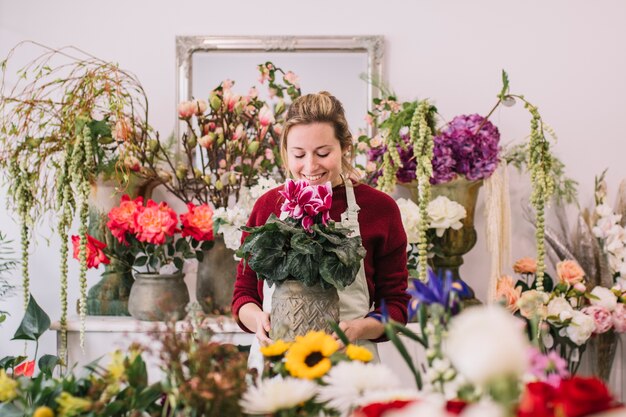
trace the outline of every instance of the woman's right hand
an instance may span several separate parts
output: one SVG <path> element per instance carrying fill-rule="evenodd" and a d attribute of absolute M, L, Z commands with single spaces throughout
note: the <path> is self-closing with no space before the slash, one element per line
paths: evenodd
<path fill-rule="evenodd" d="M 256 336 L 261 346 L 266 346 L 274 342 L 268 336 L 271 327 L 270 322 L 270 317 L 269 313 L 263 311 L 259 311 L 255 316 L 256 326 Z"/>

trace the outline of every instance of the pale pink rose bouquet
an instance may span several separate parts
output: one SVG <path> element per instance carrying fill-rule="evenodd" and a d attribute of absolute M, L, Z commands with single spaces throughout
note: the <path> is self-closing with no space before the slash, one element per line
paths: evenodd
<path fill-rule="evenodd" d="M 330 210 L 332 203 L 332 189 L 329 183 L 315 186 L 304 180 L 295 181 L 287 180 L 280 194 L 284 199 L 281 210 L 284 214 L 279 218 L 273 213 L 264 225 L 257 227 L 246 227 L 242 228 L 248 234 L 238 252 L 238 256 L 242 257 L 250 268 L 256 272 L 259 279 L 266 279 L 270 285 L 289 279 L 302 281 L 307 286 L 320 285 L 325 288 L 334 287 L 341 290 L 354 281 L 365 253 L 359 236 L 350 236 L 352 231 L 334 223 L 330 218 Z"/>

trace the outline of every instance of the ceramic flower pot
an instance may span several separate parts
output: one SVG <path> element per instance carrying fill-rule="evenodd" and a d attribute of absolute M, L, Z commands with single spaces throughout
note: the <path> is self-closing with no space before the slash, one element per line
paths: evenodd
<path fill-rule="evenodd" d="M 274 340 L 281 339 L 287 341 L 293 341 L 296 336 L 302 336 L 312 330 L 321 330 L 331 334 L 333 331 L 328 322 L 339 322 L 339 297 L 336 288 L 324 289 L 319 284 L 312 287 L 305 286 L 302 282 L 294 280 L 287 280 L 277 285 L 272 297 L 272 303 L 270 317 L 271 325 L 270 338 Z"/>
<path fill-rule="evenodd" d="M 223 237 L 220 235 L 215 238 L 213 248 L 204 252 L 203 262 L 198 263 L 196 293 L 196 297 L 199 303 L 202 306 L 204 313 L 223 314 L 230 312 L 230 308 L 236 276 L 238 262 L 234 258 L 234 251 L 226 247 Z"/>
<path fill-rule="evenodd" d="M 189 295 L 187 287 L 183 279 L 184 277 L 183 273 L 172 274 L 152 274 L 136 273 L 134 282 L 131 289 L 128 304 L 129 311 L 131 316 L 139 320 L 146 321 L 155 321 L 178 320 L 183 318 L 186 314 L 185 308 L 189 302 Z"/>

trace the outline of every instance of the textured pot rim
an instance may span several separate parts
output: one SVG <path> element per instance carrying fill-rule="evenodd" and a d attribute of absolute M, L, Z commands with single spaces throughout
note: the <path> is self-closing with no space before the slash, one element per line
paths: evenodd
<path fill-rule="evenodd" d="M 136 272 L 132 275 L 135 279 L 150 280 L 176 280 L 184 278 L 184 274 L 183 271 L 172 274 L 146 273 L 144 272 Z"/>

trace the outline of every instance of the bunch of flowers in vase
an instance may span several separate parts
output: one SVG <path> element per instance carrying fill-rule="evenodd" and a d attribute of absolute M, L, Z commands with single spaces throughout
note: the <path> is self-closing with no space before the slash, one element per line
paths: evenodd
<path fill-rule="evenodd" d="M 297 335 L 303 335 L 309 330 L 329 330 L 328 320 L 338 321 L 338 291 L 353 283 L 365 253 L 359 236 L 350 236 L 351 230 L 337 225 L 329 218 L 332 201 L 332 189 L 329 183 L 317 186 L 311 185 L 305 180 L 294 181 L 289 178 L 280 193 L 285 199 L 281 209 L 281 219 L 272 214 L 264 225 L 252 228 L 244 227 L 243 230 L 249 233 L 238 252 L 248 267 L 255 271 L 258 278 L 266 280 L 269 285 L 278 284 L 272 298 L 272 328 L 270 337 L 291 340 Z M 281 297 L 287 297 L 291 290 L 300 292 L 302 303 L 320 303 L 316 309 L 306 309 L 312 312 L 324 312 L 323 315 L 300 318 L 294 317 L 287 304 L 281 303 Z"/>
<path fill-rule="evenodd" d="M 182 279 L 182 271 L 185 259 L 202 259 L 206 250 L 210 249 L 213 244 L 213 211 L 208 204 L 197 206 L 192 203 L 187 204 L 188 212 L 180 215 L 180 229 L 178 215 L 166 202 L 157 203 L 149 199 L 144 206 L 142 196 L 132 200 L 128 195 L 124 195 L 120 204 L 109 211 L 107 226 L 117 241 L 119 248 L 115 251 L 111 251 L 106 244 L 86 234 L 87 244 L 86 258 L 89 267 L 97 267 L 101 264 L 106 264 L 113 258 L 136 271 L 135 279 L 152 275 L 161 280 L 161 286 L 175 285 L 180 288 L 181 302 L 171 307 L 178 318 L 184 314 L 184 308 L 189 300 L 186 287 Z M 135 317 L 147 320 L 166 317 L 159 313 L 159 300 L 151 300 L 153 307 L 146 306 L 148 300 L 144 300 L 143 308 L 155 308 L 144 312 L 138 310 L 139 293 L 140 289 L 135 280 L 129 299 L 129 312 Z M 75 247 L 75 258 L 78 254 L 79 236 L 72 236 Z M 168 285 L 165 276 L 173 282 Z M 148 317 L 153 313 L 157 317 Z"/>
<path fill-rule="evenodd" d="M 531 337 L 539 337 L 543 350 L 554 351 L 567 360 L 568 370 L 573 374 L 577 372 L 589 341 L 609 333 L 626 331 L 625 289 L 620 285 L 615 285 L 611 289 L 601 286 L 596 286 L 590 289 L 585 281 L 585 273 L 577 261 L 567 260 L 557 263 L 556 270 L 558 279 L 555 283 L 547 273 L 544 278 L 544 290 L 538 290 L 535 276 L 537 265 L 533 258 L 522 258 L 516 262 L 512 269 L 523 277 L 516 282 L 509 276 L 504 276 L 499 279 L 497 289 L 497 297 L 505 302 L 507 309 L 528 321 Z M 600 371 L 598 376 L 606 380 L 609 376 Z M 611 362 L 613 358 L 603 358 Z M 608 368 L 610 372 L 610 362 Z"/>
<path fill-rule="evenodd" d="M 51 226 L 60 236 L 61 326 L 65 329 L 67 318 L 67 306 L 69 234 L 74 218 L 78 216 L 80 236 L 86 235 L 90 216 L 90 201 L 92 186 L 102 180 L 111 180 L 120 189 L 126 189 L 133 180 L 131 173 L 139 166 L 134 150 L 138 143 L 146 142 L 152 130 L 147 121 L 147 100 L 144 90 L 135 76 L 117 65 L 100 59 L 73 47 L 54 49 L 32 42 L 21 42 L 11 50 L 2 64 L 2 73 L 0 111 L 0 165 L 7 188 L 9 205 L 15 209 L 21 226 L 21 265 L 24 294 L 24 306 L 28 304 L 30 276 L 29 271 L 29 247 L 34 226 L 48 211 L 57 214 Z M 83 321 L 87 311 L 86 298 L 86 239 L 81 239 L 79 252 L 81 260 L 79 312 Z M 20 62 L 20 58 L 26 58 L 27 65 L 15 69 L 12 62 Z M 65 333 L 63 329 L 61 346 L 65 346 Z M 18 75 L 13 79 L 13 70 Z"/>

